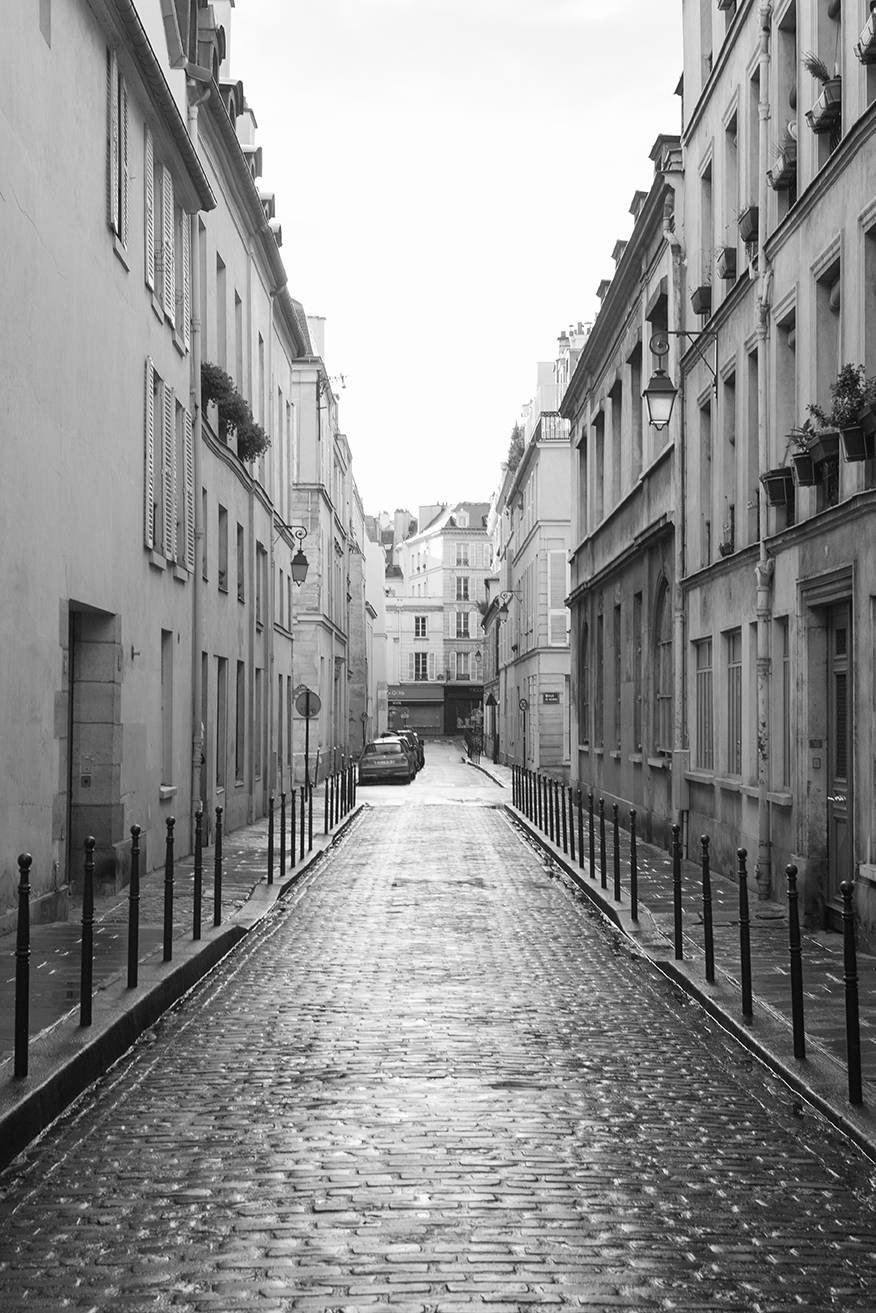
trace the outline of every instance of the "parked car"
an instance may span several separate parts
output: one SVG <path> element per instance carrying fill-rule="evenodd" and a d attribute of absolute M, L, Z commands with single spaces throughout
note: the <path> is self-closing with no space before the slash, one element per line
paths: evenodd
<path fill-rule="evenodd" d="M 422 741 L 415 731 L 406 729 L 398 732 L 398 737 L 408 744 L 411 753 L 415 768 L 415 773 L 419 771 L 424 764 L 424 757 Z"/>
<path fill-rule="evenodd" d="M 358 780 L 360 784 L 385 780 L 399 780 L 404 783 L 410 783 L 414 776 L 415 772 L 408 746 L 397 736 L 385 736 L 366 744 L 358 762 Z"/>

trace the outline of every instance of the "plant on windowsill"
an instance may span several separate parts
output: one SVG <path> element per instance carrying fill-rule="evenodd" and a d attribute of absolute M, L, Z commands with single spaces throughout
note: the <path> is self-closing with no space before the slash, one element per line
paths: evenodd
<path fill-rule="evenodd" d="M 846 462 L 873 459 L 876 442 L 876 379 L 868 377 L 863 365 L 846 363 L 841 368 L 831 388 L 831 407 L 829 411 L 812 402 L 807 408 L 815 420 L 826 430 L 835 434 L 832 450 L 826 450 L 825 455 L 835 455 L 841 438 Z"/>
<path fill-rule="evenodd" d="M 201 403 L 203 408 L 211 403 L 217 405 L 219 424 L 219 437 L 225 442 L 236 436 L 237 453 L 240 460 L 250 462 L 263 454 L 270 444 L 270 440 L 262 427 L 254 419 L 249 405 L 237 390 L 231 377 L 220 367 L 210 362 L 201 362 Z"/>
<path fill-rule="evenodd" d="M 779 191 L 789 189 L 796 181 L 797 151 L 797 141 L 787 126 L 783 132 L 777 147 L 773 166 L 767 173 L 767 181 L 773 189 Z"/>
<path fill-rule="evenodd" d="M 870 15 L 854 47 L 856 56 L 862 64 L 876 63 L 876 0 L 870 0 Z"/>
<path fill-rule="evenodd" d="M 711 310 L 712 291 L 709 274 L 699 287 L 694 288 L 691 294 L 691 303 L 694 314 L 702 316 L 710 316 Z"/>
<path fill-rule="evenodd" d="M 823 60 L 813 52 L 806 52 L 802 58 L 803 65 L 821 86 L 821 91 L 813 107 L 806 112 L 806 117 L 813 132 L 819 134 L 831 131 L 841 118 L 842 106 L 842 79 L 837 73 L 832 74 Z"/>
<path fill-rule="evenodd" d="M 757 240 L 759 227 L 759 209 L 757 205 L 747 205 L 740 213 L 738 217 L 738 226 L 740 237 L 744 243 L 749 244 Z"/>
<path fill-rule="evenodd" d="M 777 507 L 786 505 L 788 501 L 788 494 L 792 487 L 792 472 L 788 467 L 782 466 L 770 470 L 760 476 L 760 481 L 764 489 L 769 504 Z"/>
<path fill-rule="evenodd" d="M 791 463 L 798 486 L 805 487 L 815 486 L 819 480 L 812 449 L 816 434 L 816 430 L 811 420 L 805 420 L 802 426 L 794 428 L 788 436 L 788 445 L 794 444 L 795 449 L 790 452 Z"/>
<path fill-rule="evenodd" d="M 723 246 L 718 249 L 716 260 L 716 266 L 719 278 L 726 281 L 735 280 L 737 273 L 737 251 L 735 246 Z"/>

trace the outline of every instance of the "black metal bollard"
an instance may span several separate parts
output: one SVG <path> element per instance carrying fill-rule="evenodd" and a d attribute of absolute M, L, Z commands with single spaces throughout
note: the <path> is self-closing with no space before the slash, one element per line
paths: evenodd
<path fill-rule="evenodd" d="M 707 982 L 714 983 L 715 976 L 714 946 L 711 884 L 710 879 L 710 840 L 708 835 L 701 835 L 701 859 L 705 965 L 705 976 Z"/>
<path fill-rule="evenodd" d="M 802 971 L 802 949 L 799 919 L 799 905 L 797 885 L 797 867 L 793 863 L 785 867 L 787 882 L 789 942 L 793 1045 L 795 1058 L 802 1060 L 806 1057 L 805 1048 L 804 1009 Z"/>
<path fill-rule="evenodd" d="M 272 886 L 273 880 L 274 856 L 274 796 L 272 793 L 269 798 L 268 829 L 268 855 L 267 884 Z"/>
<path fill-rule="evenodd" d="M 313 789 L 309 787 L 308 792 L 308 852 L 312 851 L 313 845 Z"/>
<path fill-rule="evenodd" d="M 574 828 L 575 824 L 574 801 L 574 791 L 571 784 L 568 789 L 568 830 L 569 850 L 570 860 L 574 863 L 576 857 Z"/>
<path fill-rule="evenodd" d="M 338 780 L 337 773 L 333 772 L 331 779 L 331 824 L 332 828 L 336 825 L 338 818 Z"/>
<path fill-rule="evenodd" d="M 349 811 L 355 806 L 355 775 L 354 766 L 351 758 L 349 766 L 349 787 L 348 791 L 349 803 Z"/>
<path fill-rule="evenodd" d="M 638 921 L 638 877 L 637 858 L 636 809 L 631 807 L 629 815 L 630 839 L 630 914 L 633 921 Z"/>
<path fill-rule="evenodd" d="M 853 883 L 844 880 L 840 887 L 843 904 L 842 914 L 843 926 L 846 1035 L 849 1103 L 857 1105 L 863 1103 L 862 1084 L 862 1068 L 859 1013 L 858 981 L 853 902 Z"/>
<path fill-rule="evenodd" d="M 747 1020 L 753 1017 L 751 960 L 750 947 L 750 923 L 746 867 L 747 850 L 741 847 L 737 850 L 738 870 L 739 902 L 740 954 L 740 970 L 742 997 L 742 1013 Z"/>
<path fill-rule="evenodd" d="M 138 825 L 133 825 L 130 832 L 132 840 L 131 853 L 131 868 L 128 901 L 127 988 L 136 988 L 138 981 L 140 877 L 140 850 L 139 841 L 142 828 Z"/>
<path fill-rule="evenodd" d="M 329 802 L 330 777 L 327 774 L 324 781 L 324 835 L 328 835 L 330 827 Z"/>
<path fill-rule="evenodd" d="M 306 798 L 308 791 L 308 786 L 306 781 L 301 785 L 300 796 L 299 842 L 299 860 L 303 860 L 305 855 L 306 823 Z"/>
<path fill-rule="evenodd" d="M 346 813 L 346 784 L 347 780 L 346 773 L 346 768 L 342 758 L 342 762 L 339 779 L 340 789 L 340 817 L 342 820 Z"/>
<path fill-rule="evenodd" d="M 607 889 L 607 867 L 606 844 L 605 809 L 604 799 L 601 796 L 598 803 L 599 817 L 600 843 L 600 880 L 601 888 Z"/>
<path fill-rule="evenodd" d="M 565 831 L 565 787 L 560 781 L 554 781 L 555 825 L 556 843 L 558 847 L 562 844 L 564 853 L 567 853 L 567 837 Z"/>
<path fill-rule="evenodd" d="M 583 869 L 584 865 L 583 811 L 583 803 L 581 789 L 577 787 L 576 792 L 577 816 L 578 838 L 578 859 L 580 868 Z"/>
<path fill-rule="evenodd" d="M 613 893 L 614 901 L 621 902 L 621 874 L 619 820 L 619 805 L 615 801 L 612 805 L 613 821 L 613 878 L 614 886 Z"/>
<path fill-rule="evenodd" d="M 520 786 L 519 773 L 519 769 L 516 764 L 512 764 L 512 805 L 519 808 L 519 792 Z"/>
<path fill-rule="evenodd" d="M 85 839 L 84 879 L 83 892 L 80 975 L 80 1025 L 84 1027 L 92 1023 L 93 948 L 94 904 L 94 852 L 96 841 L 92 835 Z"/>
<path fill-rule="evenodd" d="M 291 792 L 290 821 L 290 861 L 289 870 L 294 869 L 296 862 L 296 828 L 297 806 L 297 792 L 294 787 Z"/>
<path fill-rule="evenodd" d="M 193 940 L 200 940 L 202 931 L 203 872 L 203 813 L 199 805 L 195 816 L 194 865 L 193 904 Z"/>
<path fill-rule="evenodd" d="M 280 851 L 279 870 L 281 881 L 284 875 L 286 866 L 286 831 L 287 827 L 286 816 L 286 792 L 281 790 L 280 801 Z"/>
<path fill-rule="evenodd" d="M 163 924 L 163 961 L 167 962 L 172 959 L 173 914 L 174 892 L 174 836 L 175 818 L 169 817 L 166 821 L 166 837 L 164 889 Z"/>
<path fill-rule="evenodd" d="M 548 819 L 548 836 L 552 844 L 555 840 L 555 790 L 556 782 L 550 777 L 546 777 L 547 797 Z M 556 839 L 558 843 L 558 835 Z"/>
<path fill-rule="evenodd" d="M 589 875 L 591 880 L 595 881 L 596 877 L 595 844 L 594 816 L 593 801 L 593 793 L 590 789 L 588 792 L 588 812 L 589 834 L 588 838 L 589 846 Z"/>
<path fill-rule="evenodd" d="M 24 853 L 18 857 L 19 876 L 16 951 L 14 1041 L 14 1077 L 23 1079 L 28 1073 L 30 954 L 30 907 L 29 902 L 31 890 L 29 877 L 32 864 L 32 854 Z"/>
<path fill-rule="evenodd" d="M 672 856 L 673 890 L 674 934 L 674 954 L 675 960 L 683 960 L 683 924 L 681 858 L 680 826 L 676 823 L 672 828 Z"/>
<path fill-rule="evenodd" d="M 214 868 L 213 915 L 213 924 L 218 927 L 221 923 L 222 905 L 222 824 L 223 810 L 220 806 L 215 808 Z"/>
<path fill-rule="evenodd" d="M 535 822 L 537 814 L 537 809 L 535 789 L 535 777 L 533 771 L 527 771 L 528 783 L 528 816 L 531 822 Z"/>

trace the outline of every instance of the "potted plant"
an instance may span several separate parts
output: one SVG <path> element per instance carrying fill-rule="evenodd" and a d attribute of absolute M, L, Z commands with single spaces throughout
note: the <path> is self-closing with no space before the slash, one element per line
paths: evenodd
<path fill-rule="evenodd" d="M 264 453 L 270 445 L 270 439 L 265 432 L 262 426 L 250 416 L 249 421 L 237 429 L 237 449 L 239 458 L 245 462 L 251 462 Z"/>
<path fill-rule="evenodd" d="M 813 107 L 805 113 L 811 129 L 817 134 L 828 132 L 840 121 L 842 106 L 842 80 L 838 74 L 832 74 L 823 60 L 811 51 L 803 55 L 802 61 L 805 67 L 821 86 L 821 91 Z"/>
<path fill-rule="evenodd" d="M 742 241 L 748 244 L 756 240 L 758 235 L 759 219 L 759 209 L 757 205 L 748 205 L 739 213 L 738 222 L 739 233 Z"/>
<path fill-rule="evenodd" d="M 759 477 L 770 505 L 777 506 L 785 506 L 788 502 L 792 486 L 792 477 L 790 468 L 782 466 L 768 471 Z"/>
<path fill-rule="evenodd" d="M 873 458 L 876 439 L 876 379 L 869 379 L 862 365 L 846 363 L 841 368 L 831 388 L 831 408 L 826 410 L 814 402 L 806 408 L 822 427 L 820 434 L 833 437 L 825 449 L 824 455 L 835 455 L 842 440 L 845 461 L 856 461 Z"/>
<path fill-rule="evenodd" d="M 776 154 L 773 166 L 767 173 L 767 179 L 770 186 L 775 190 L 788 190 L 796 181 L 797 147 L 796 139 L 792 134 L 790 127 L 785 127 L 776 150 Z"/>
<path fill-rule="evenodd" d="M 696 315 L 703 315 L 708 316 L 711 312 L 711 295 L 712 289 L 708 280 L 692 290 L 691 297 L 691 303 L 693 311 Z"/>
<path fill-rule="evenodd" d="M 871 11 L 867 21 L 854 48 L 857 56 L 861 63 L 866 64 L 876 63 L 876 7 L 871 2 Z"/>
<path fill-rule="evenodd" d="M 723 280 L 735 280 L 737 272 L 737 251 L 735 246 L 723 246 L 718 249 L 716 260 L 716 265 L 719 277 Z"/>
<path fill-rule="evenodd" d="M 244 461 L 251 461 L 266 450 L 270 442 L 262 427 L 255 421 L 248 403 L 237 390 L 231 377 L 220 366 L 204 361 L 201 366 L 201 406 L 216 405 L 218 413 L 219 437 L 226 442 L 232 437 L 236 437 L 238 457 Z"/>
<path fill-rule="evenodd" d="M 789 444 L 794 444 L 795 449 L 790 452 L 791 463 L 798 486 L 805 487 L 816 485 L 818 478 L 812 448 L 815 436 L 815 430 L 811 420 L 806 420 L 801 427 L 795 427 L 789 435 Z"/>

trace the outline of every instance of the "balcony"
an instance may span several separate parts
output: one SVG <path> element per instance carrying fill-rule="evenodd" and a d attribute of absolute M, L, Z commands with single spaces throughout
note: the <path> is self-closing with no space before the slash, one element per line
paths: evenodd
<path fill-rule="evenodd" d="M 557 412 L 541 412 L 534 431 L 534 438 L 536 442 L 548 441 L 565 442 L 569 440 L 569 429 L 568 422 Z"/>

